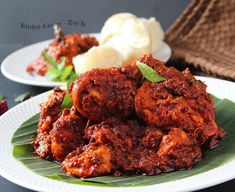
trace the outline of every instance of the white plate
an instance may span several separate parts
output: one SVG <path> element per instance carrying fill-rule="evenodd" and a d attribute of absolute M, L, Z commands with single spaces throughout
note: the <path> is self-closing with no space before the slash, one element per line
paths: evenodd
<path fill-rule="evenodd" d="M 32 75 L 27 72 L 26 71 L 26 67 L 31 63 L 37 59 L 40 54 L 49 44 L 52 40 L 46 40 L 48 41 L 44 41 L 27 46 L 20 49 L 11 54 L 4 59 L 1 66 L 1 70 L 4 76 L 11 80 L 24 84 L 46 87 L 53 87 L 63 85 L 63 83 L 49 81 L 45 78 L 37 75 Z M 164 42 L 161 46 L 159 51 L 155 53 L 153 53 L 154 57 L 159 58 L 159 59 L 164 61 L 168 61 L 171 55 L 171 48 L 165 43 Z M 96 34 L 90 34 L 99 38 L 99 34 L 95 33 Z"/>
<path fill-rule="evenodd" d="M 170 192 L 181 191 L 188 191 L 197 190 L 224 182 L 235 178 L 235 159 L 228 162 L 221 166 L 201 174 L 170 182 L 148 186 L 134 187 L 101 187 L 89 186 L 74 184 L 70 184 L 42 177 L 31 171 L 13 157 L 12 152 L 11 137 L 12 139 L 13 134 L 20 125 L 30 117 L 39 112 L 39 103 L 47 96 L 48 92 L 46 92 L 37 96 L 18 105 L 4 114 L 0 118 L 0 174 L 7 179 L 17 184 L 33 190 L 49 192 L 53 191 L 60 192 L 70 191 L 73 192 L 111 192 L 109 191 L 115 192 L 119 191 L 132 192 L 155 191 L 166 191 Z M 222 80 L 214 79 L 215 78 L 197 77 L 208 85 L 208 91 L 216 96 L 220 98 L 227 98 L 235 102 L 235 83 Z"/>

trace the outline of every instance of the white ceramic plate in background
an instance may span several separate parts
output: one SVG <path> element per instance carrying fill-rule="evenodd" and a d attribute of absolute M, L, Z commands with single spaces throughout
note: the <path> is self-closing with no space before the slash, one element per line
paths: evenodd
<path fill-rule="evenodd" d="M 15 159 L 12 154 L 12 149 L 11 140 L 14 133 L 21 124 L 32 116 L 39 112 L 39 103 L 47 96 L 48 92 L 46 92 L 22 103 L 11 109 L 0 117 L 0 175 L 13 182 L 24 187 L 34 190 L 48 192 L 54 191 L 59 192 L 95 192 L 116 192 L 120 191 L 131 192 L 156 191 L 165 191 L 169 192 L 184 191 L 191 191 L 200 189 L 215 185 L 235 178 L 235 158 L 232 160 L 214 169 L 197 175 L 178 180 L 155 185 L 132 187 L 102 187 L 88 186 L 76 184 L 70 184 L 46 178 L 39 175 L 31 171 L 20 162 Z M 208 91 L 219 98 L 226 98 L 235 102 L 235 83 L 227 81 L 215 79 L 214 78 L 198 77 L 201 80 L 205 82 L 208 86 Z"/>
<path fill-rule="evenodd" d="M 49 81 L 45 78 L 37 75 L 33 75 L 29 74 L 26 70 L 26 67 L 38 58 L 40 54 L 44 49 L 48 47 L 49 43 L 53 40 L 47 40 L 24 47 L 14 52 L 8 56 L 4 59 L 1 66 L 1 70 L 4 76 L 13 81 L 19 82 L 19 83 L 37 86 L 48 87 L 53 87 L 63 85 L 64 83 L 55 82 Z M 171 55 L 171 48 L 165 43 L 163 43 L 160 48 L 158 52 L 153 53 L 153 56 L 160 59 L 164 61 L 168 61 Z M 98 37 L 99 39 L 99 34 L 95 33 L 96 34 L 89 34 Z"/>

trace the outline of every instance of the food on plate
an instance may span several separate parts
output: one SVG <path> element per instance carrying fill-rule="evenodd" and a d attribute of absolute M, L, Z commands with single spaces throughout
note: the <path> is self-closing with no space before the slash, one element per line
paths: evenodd
<path fill-rule="evenodd" d="M 130 63 L 137 58 L 143 56 L 144 54 L 151 53 L 151 41 L 149 33 L 147 29 L 143 23 L 139 20 L 130 19 L 124 22 L 122 29 L 122 32 L 118 33 L 117 35 L 113 36 L 106 41 L 105 44 L 113 47 L 119 51 L 120 51 L 124 58 L 124 62 L 126 63 Z"/>
<path fill-rule="evenodd" d="M 66 58 L 65 62 L 65 66 L 73 66 L 72 62 L 72 58 L 77 55 L 83 53 L 87 52 L 91 47 L 99 45 L 98 44 L 98 42 L 95 37 L 92 37 L 88 35 L 82 35 L 78 33 L 76 34 L 71 34 L 65 35 L 61 32 L 58 32 L 55 34 L 57 38 L 53 40 L 45 50 L 46 53 L 50 56 L 57 62 L 61 63 L 61 58 L 64 57 Z M 44 76 L 48 71 L 51 66 L 51 64 L 47 61 L 45 59 L 41 54 L 39 58 L 27 67 L 27 71 L 30 73 L 34 73 L 38 75 Z M 59 37 L 58 33 L 60 33 Z"/>
<path fill-rule="evenodd" d="M 87 52 L 83 54 L 78 55 L 73 58 L 73 63 L 77 74 L 81 74 L 92 69 L 100 68 L 104 69 L 110 67 L 118 67 L 130 63 L 136 59 L 141 57 L 145 54 L 152 53 L 158 51 L 163 41 L 164 33 L 159 23 L 155 18 L 146 19 L 144 18 L 138 18 L 134 15 L 130 13 L 118 13 L 108 18 L 101 30 L 99 42 L 101 44 L 92 48 Z"/>
<path fill-rule="evenodd" d="M 159 127 L 164 127 L 164 129 L 169 130 L 175 126 L 180 128 L 188 133 L 194 133 L 197 139 L 202 143 L 204 143 L 211 136 L 215 134 L 218 130 L 218 128 L 214 121 L 214 116 L 215 110 L 212 97 L 206 93 L 206 85 L 195 79 L 188 69 L 182 72 L 179 71 L 172 67 L 167 67 L 161 62 L 148 57 L 145 57 L 139 60 L 145 63 L 157 71 L 161 75 L 166 79 L 161 83 L 152 83 L 148 81 L 143 82 L 142 86 L 139 88 L 135 98 L 135 107 L 137 115 L 144 120 L 147 124 Z"/>
<path fill-rule="evenodd" d="M 111 16 L 105 21 L 104 25 L 101 30 L 100 37 L 100 41 L 99 39 L 100 44 L 105 44 L 108 40 L 110 38 L 121 32 L 124 22 L 129 19 L 137 19 L 137 16 L 133 15 L 135 14 L 127 13 L 118 13 Z"/>
<path fill-rule="evenodd" d="M 73 104 L 80 113 L 84 116 L 93 121 L 98 122 L 107 118 L 111 116 L 116 116 L 127 117 L 134 112 L 134 98 L 141 80 L 141 75 L 136 65 L 129 65 L 127 66 L 114 68 L 102 69 L 95 69 L 87 72 L 81 75 L 72 85 L 69 90 Z"/>
<path fill-rule="evenodd" d="M 114 15 L 107 19 L 107 20 L 102 28 L 100 35 L 100 45 L 109 45 L 116 49 L 123 55 L 125 63 L 130 63 L 137 58 L 141 57 L 145 54 L 149 54 L 158 51 L 163 41 L 164 33 L 159 22 L 155 18 L 151 17 L 150 19 L 140 18 L 132 14 L 128 13 L 119 13 Z"/>
<path fill-rule="evenodd" d="M 27 67 L 27 71 L 32 74 L 35 74 L 45 76 L 48 80 L 58 82 L 64 82 L 68 81 L 75 71 L 79 75 L 93 69 L 99 68 L 103 69 L 111 67 L 119 67 L 130 63 L 146 54 L 156 53 L 160 48 L 163 42 L 164 37 L 164 33 L 159 22 L 154 18 L 152 17 L 148 19 L 144 18 L 138 18 L 137 16 L 130 13 L 119 13 L 111 16 L 105 23 L 100 33 L 99 44 L 96 38 L 88 35 L 72 34 L 64 35 L 60 27 L 56 25 L 55 28 L 55 34 L 56 38 L 42 53 L 39 58 Z"/>
<path fill-rule="evenodd" d="M 148 19 L 143 18 L 139 18 L 140 21 L 144 24 L 148 31 L 150 36 L 151 42 L 151 52 L 153 53 L 159 50 L 164 38 L 164 32 L 162 28 L 161 27 L 160 23 L 153 17 L 152 17 Z"/>
<path fill-rule="evenodd" d="M 83 178 L 105 175 L 111 175 L 115 176 L 137 174 L 155 175 L 159 173 L 191 168 L 195 163 L 203 159 L 204 151 L 218 146 L 221 139 L 226 136 L 226 132 L 215 124 L 215 111 L 212 98 L 206 91 L 206 85 L 197 79 L 187 70 L 181 72 L 172 67 L 166 67 L 164 63 L 155 59 L 150 55 L 146 55 L 130 64 L 123 66 L 104 69 L 94 69 L 79 76 L 70 86 L 67 92 L 58 88 L 41 104 L 41 112 L 36 141 L 32 143 L 36 153 L 42 158 L 56 161 L 61 163 L 62 168 L 68 175 Z M 64 109 L 60 108 L 64 98 L 69 92 L 72 106 Z"/>
<path fill-rule="evenodd" d="M 35 149 L 35 152 L 41 157 L 45 159 L 50 159 L 52 158 L 51 149 L 51 142 L 49 133 L 53 127 L 53 123 L 59 118 L 61 111 L 61 106 L 63 99 L 65 95 L 65 90 L 61 90 L 60 88 L 56 88 L 46 99 L 40 106 L 40 118 L 39 120 L 36 139 L 33 144 Z"/>
<path fill-rule="evenodd" d="M 113 67 L 119 67 L 123 65 L 123 58 L 121 54 L 117 50 L 110 46 L 104 45 L 100 46 L 95 46 L 93 47 L 85 53 L 77 56 L 73 58 L 73 62 L 75 70 L 75 71 L 77 74 L 81 74 L 92 69 L 99 68 L 104 68 L 102 69 Z"/>
<path fill-rule="evenodd" d="M 65 109 L 59 118 L 53 123 L 53 127 L 51 131 L 50 130 L 51 148 L 51 152 L 53 156 L 54 159 L 59 162 L 62 162 L 65 158 L 69 152 L 74 150 L 78 147 L 83 145 L 83 142 L 82 137 L 84 133 L 84 128 L 86 124 L 85 118 L 83 117 L 78 113 L 74 110 Z"/>

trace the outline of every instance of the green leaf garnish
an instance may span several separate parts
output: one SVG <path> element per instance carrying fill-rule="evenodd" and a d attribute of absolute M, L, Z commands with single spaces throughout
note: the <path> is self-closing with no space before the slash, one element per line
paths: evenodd
<path fill-rule="evenodd" d="M 18 103 L 19 103 L 24 101 L 30 98 L 31 96 L 31 95 L 27 90 L 26 92 L 18 96 L 13 100 Z"/>
<path fill-rule="evenodd" d="M 67 77 L 70 77 L 72 72 L 73 72 L 73 67 L 72 66 L 68 66 L 66 67 L 65 67 L 61 76 L 61 80 L 64 81 L 65 81 L 69 78 Z"/>
<path fill-rule="evenodd" d="M 77 74 L 73 74 L 70 78 L 67 83 L 67 88 L 69 88 L 72 83 L 77 79 L 79 75 Z"/>
<path fill-rule="evenodd" d="M 58 63 L 50 56 L 44 51 L 43 53 L 42 51 L 42 55 L 43 59 L 53 66 L 54 68 L 58 68 L 56 67 L 60 64 Z"/>
<path fill-rule="evenodd" d="M 58 81 L 59 79 L 60 73 L 56 68 L 50 67 L 52 68 L 49 68 L 47 73 L 45 75 L 46 78 L 52 81 Z"/>
<path fill-rule="evenodd" d="M 71 108 L 73 103 L 72 104 L 71 98 L 68 92 L 68 89 L 63 99 L 61 106 L 62 109 L 67 108 Z M 76 80 L 78 76 L 77 74 L 73 74 L 70 78 L 67 83 L 67 89 L 69 88 L 72 83 Z"/>
<path fill-rule="evenodd" d="M 152 82 L 160 82 L 164 80 L 166 79 L 160 75 L 154 70 L 150 67 L 144 63 L 143 62 L 137 61 L 136 64 L 141 72 L 144 78 Z"/>
<path fill-rule="evenodd" d="M 56 61 L 50 56 L 45 52 L 44 53 L 43 51 L 42 56 L 44 59 L 46 61 L 51 65 L 47 72 L 45 76 L 46 78 L 52 81 L 61 82 L 65 82 L 69 80 L 71 76 L 72 76 L 76 73 L 73 72 L 73 66 L 65 66 L 66 58 L 67 57 L 61 57 L 59 63 Z"/>
<path fill-rule="evenodd" d="M 68 92 L 67 92 L 64 97 L 62 102 L 61 107 L 62 109 L 67 108 L 71 108 L 72 106 L 72 104 L 70 96 Z"/>

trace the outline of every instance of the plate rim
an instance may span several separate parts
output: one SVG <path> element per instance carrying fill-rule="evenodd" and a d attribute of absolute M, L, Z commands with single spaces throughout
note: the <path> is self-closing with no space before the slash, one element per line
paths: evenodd
<path fill-rule="evenodd" d="M 24 50 L 34 46 L 39 46 L 37 45 L 49 43 L 54 39 L 49 39 L 47 40 L 41 41 L 24 46 L 14 51 L 8 55 L 4 58 L 1 64 L 1 71 L 4 76 L 10 80 L 14 81 L 15 82 L 27 85 L 37 86 L 44 87 L 51 87 L 64 85 L 64 83 L 56 82 L 41 82 L 36 80 L 30 81 L 26 80 L 28 79 L 21 78 L 17 76 L 15 76 L 9 73 L 8 72 L 6 69 L 6 65 L 8 65 L 8 60 L 15 56 L 15 54 L 20 53 L 18 52 L 24 51 Z M 47 83 L 49 84 L 46 84 Z"/>
<path fill-rule="evenodd" d="M 185 185 L 185 181 L 187 184 L 187 180 L 195 180 L 195 178 L 200 177 L 204 175 L 212 174 L 220 169 L 224 169 L 231 164 L 235 166 L 235 159 L 232 160 L 216 168 L 206 172 L 193 176 L 169 182 L 152 185 L 145 186 L 131 187 L 110 187 L 88 186 L 76 184 L 71 184 L 58 181 L 46 178 L 35 173 L 34 173 L 26 167 L 20 162 L 15 159 L 12 154 L 12 151 L 10 151 L 12 159 L 19 165 L 24 168 L 24 170 L 28 172 L 32 172 L 37 178 L 42 180 L 46 180 L 51 183 L 54 183 L 60 186 L 68 186 L 68 190 L 75 191 L 73 187 L 74 185 L 77 190 L 90 192 L 95 190 L 98 192 L 104 192 L 112 190 L 117 191 L 121 190 L 130 191 L 142 191 L 147 189 L 150 190 L 156 189 L 156 185 L 157 187 L 161 186 L 161 189 L 168 189 L 167 191 L 180 191 L 197 190 L 215 185 L 235 178 L 235 172 L 231 171 L 221 177 L 215 177 L 202 184 L 200 183 L 196 186 L 189 186 Z M 0 175 L 9 180 L 21 186 L 34 190 L 49 192 L 54 189 L 44 186 L 43 187 L 38 184 L 37 186 L 30 184 L 29 180 L 25 181 L 21 181 L 17 179 L 18 178 L 9 174 L 3 169 L 3 165 L 0 164 Z M 37 101 L 41 100 L 51 91 L 47 91 L 36 96 L 14 107 L 0 117 L 0 122 L 5 120 L 12 115 L 18 110 L 26 106 L 32 106 L 37 104 L 38 105 Z M 235 87 L 235 83 L 229 81 L 208 77 L 197 77 L 204 81 L 209 81 L 211 80 L 216 82 L 217 81 L 230 84 Z M 14 125 L 13 132 L 17 129 L 18 125 Z M 176 186 L 180 187 L 181 190 L 178 190 Z M 170 189 L 169 186 L 175 187 Z M 23 119 L 21 123 L 27 119 Z M 0 152 L 2 146 L 0 145 Z M 2 157 L 0 155 L 0 162 Z M 0 138 L 3 137 L 0 134 Z M 3 130 L 1 128 L 0 132 Z M 235 99 L 232 100 L 235 102 Z M 0 143 L 2 142 L 1 138 Z M 11 148 L 12 150 L 12 145 Z"/>

